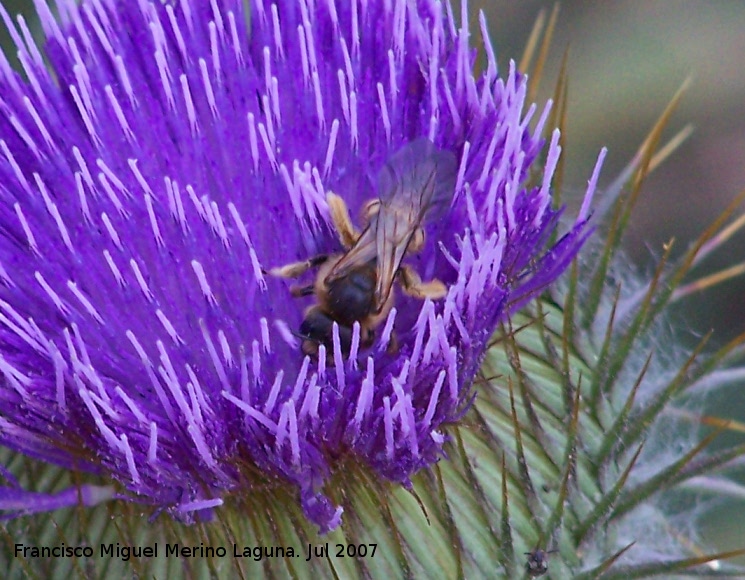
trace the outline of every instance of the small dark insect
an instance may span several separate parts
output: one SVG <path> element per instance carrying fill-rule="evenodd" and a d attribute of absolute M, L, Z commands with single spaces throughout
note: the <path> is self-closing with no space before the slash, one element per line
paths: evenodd
<path fill-rule="evenodd" d="M 345 253 L 330 255 L 325 254 L 270 270 L 271 275 L 294 279 L 312 268 L 318 268 L 315 283 L 290 289 L 294 297 L 315 295 L 317 303 L 306 310 L 299 332 L 303 353 L 317 358 L 320 345 L 325 345 L 328 365 L 333 365 L 333 323 L 337 322 L 342 356 L 350 355 L 354 322 L 360 324 L 360 347 L 365 348 L 373 345 L 376 329 L 387 317 L 393 305 L 392 286 L 397 279 L 406 294 L 420 299 L 444 297 L 448 289 L 438 280 L 424 282 L 412 268 L 401 263 L 405 256 L 420 251 L 424 245 L 423 223 L 437 208 L 449 204 L 454 193 L 456 161 L 451 153 L 439 150 L 427 139 L 421 138 L 404 146 L 389 159 L 382 169 L 378 186 L 379 197 L 365 204 L 362 218 L 365 226 L 362 232 L 357 231 L 351 221 L 346 204 L 342 198 L 330 192 L 326 195 L 332 219 Z M 391 335 L 389 350 L 396 350 L 395 336 Z"/>
<path fill-rule="evenodd" d="M 532 577 L 538 577 L 548 573 L 548 563 L 547 558 L 548 554 L 557 552 L 557 550 L 546 551 L 539 548 L 537 548 L 531 552 L 526 552 L 528 559 L 525 565 L 525 569 L 528 575 Z"/>

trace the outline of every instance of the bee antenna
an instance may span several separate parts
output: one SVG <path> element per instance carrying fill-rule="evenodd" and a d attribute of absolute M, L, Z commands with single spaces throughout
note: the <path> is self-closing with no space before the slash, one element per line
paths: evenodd
<path fill-rule="evenodd" d="M 302 340 L 307 340 L 319 345 L 322 343 L 318 340 L 308 335 L 306 335 L 296 331 L 291 331 L 291 334 L 297 338 L 301 339 Z"/>

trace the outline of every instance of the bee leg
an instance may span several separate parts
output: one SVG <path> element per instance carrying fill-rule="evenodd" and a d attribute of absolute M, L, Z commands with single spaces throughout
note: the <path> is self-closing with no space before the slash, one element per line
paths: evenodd
<path fill-rule="evenodd" d="M 327 350 L 326 360 L 326 364 L 327 368 L 334 368 L 335 366 L 335 361 L 333 351 L 329 350 L 328 352 Z"/>
<path fill-rule="evenodd" d="M 422 299 L 428 298 L 433 299 L 443 298 L 447 293 L 447 288 L 441 281 L 434 279 L 428 282 L 423 282 L 418 274 L 409 266 L 403 265 L 399 271 L 399 276 L 402 289 L 407 295 Z"/>
<path fill-rule="evenodd" d="M 301 342 L 301 351 L 304 355 L 308 355 L 313 359 L 318 359 L 318 343 L 312 340 L 306 339 Z"/>
<path fill-rule="evenodd" d="M 329 259 L 329 255 L 324 254 L 319 255 L 304 261 L 292 263 L 281 267 L 277 267 L 270 269 L 267 273 L 275 277 L 290 278 L 297 278 L 308 270 L 324 263 Z"/>
<path fill-rule="evenodd" d="M 332 220 L 339 236 L 340 241 L 345 248 L 349 249 L 356 243 L 360 235 L 352 223 L 347 206 L 343 199 L 339 196 L 329 191 L 326 197 L 331 213 Z"/>
<path fill-rule="evenodd" d="M 399 349 L 398 340 L 395 331 L 391 331 L 390 337 L 386 349 L 386 353 L 391 355 L 395 355 Z"/>
<path fill-rule="evenodd" d="M 374 199 L 364 203 L 361 214 L 362 221 L 366 227 L 372 218 L 379 213 L 380 203 L 380 199 Z"/>
<path fill-rule="evenodd" d="M 368 348 L 372 346 L 375 340 L 375 331 L 373 328 L 365 327 L 361 327 L 360 332 L 360 345 L 363 349 Z"/>
<path fill-rule="evenodd" d="M 421 251 L 424 247 L 425 235 L 423 228 L 418 227 L 415 231 L 413 236 L 409 244 L 407 251 L 408 254 L 415 254 Z"/>
<path fill-rule="evenodd" d="M 312 295 L 315 291 L 315 288 L 313 284 L 302 286 L 290 286 L 290 292 L 293 297 L 303 297 Z"/>

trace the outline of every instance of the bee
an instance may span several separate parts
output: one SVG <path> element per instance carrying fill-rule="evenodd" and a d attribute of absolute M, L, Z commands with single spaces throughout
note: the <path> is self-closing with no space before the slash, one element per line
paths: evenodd
<path fill-rule="evenodd" d="M 524 554 L 528 556 L 525 566 L 525 570 L 530 577 L 537 577 L 545 575 L 548 571 L 548 554 L 557 552 L 559 550 L 551 550 L 547 551 L 537 548 L 531 552 L 527 552 Z"/>
<path fill-rule="evenodd" d="M 456 160 L 452 153 L 437 149 L 427 138 L 421 138 L 407 144 L 387 160 L 379 175 L 378 198 L 368 201 L 362 211 L 363 230 L 359 232 L 353 224 L 345 200 L 331 192 L 326 195 L 333 224 L 345 253 L 321 254 L 307 260 L 271 269 L 269 275 L 294 279 L 313 268 L 318 268 L 314 284 L 293 286 L 291 292 L 294 297 L 315 295 L 317 302 L 306 310 L 298 334 L 302 341 L 301 349 L 304 354 L 317 357 L 320 344 L 325 346 L 329 365 L 333 364 L 333 323 L 337 322 L 340 349 L 343 356 L 348 356 L 351 349 L 354 322 L 360 325 L 360 346 L 365 349 L 373 344 L 377 327 L 388 317 L 394 302 L 392 288 L 397 280 L 404 293 L 419 299 L 437 299 L 445 296 L 447 289 L 441 281 L 434 279 L 424 283 L 417 272 L 401 262 L 408 255 L 421 251 L 425 243 L 424 224 L 446 208 L 452 200 L 455 186 Z M 396 340 L 392 333 L 388 351 L 396 351 Z"/>

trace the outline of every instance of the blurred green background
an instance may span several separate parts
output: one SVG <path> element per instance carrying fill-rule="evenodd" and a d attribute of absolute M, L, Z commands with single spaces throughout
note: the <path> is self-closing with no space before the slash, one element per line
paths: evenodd
<path fill-rule="evenodd" d="M 566 185 L 581 193 L 601 145 L 610 148 L 600 185 L 608 183 L 627 163 L 662 110 L 686 78 L 692 77 L 693 82 L 671 124 L 668 137 L 690 122 L 695 132 L 647 181 L 625 245 L 630 256 L 647 273 L 660 257 L 662 244 L 674 237 L 678 256 L 745 185 L 745 2 L 649 1 L 617 1 L 563 2 L 541 97 L 548 98 L 565 48 L 569 47 L 569 105 L 565 153 L 567 157 Z M 745 279 L 721 285 L 685 302 L 681 323 L 695 335 L 713 329 L 720 344 L 745 331 Z M 479 0 L 478 5 L 487 11 L 490 31 L 502 66 L 521 52 L 537 13 L 542 9 L 550 11 L 554 3 L 537 1 Z M 745 235 L 731 241 L 700 273 L 710 272 L 745 259 Z"/>
<path fill-rule="evenodd" d="M 565 147 L 566 163 L 565 185 L 570 192 L 582 193 L 601 146 L 610 148 L 600 185 L 608 184 L 628 162 L 661 111 L 685 79 L 692 76 L 693 82 L 672 122 L 668 137 L 690 122 L 696 131 L 646 183 L 626 241 L 626 249 L 640 271 L 649 275 L 662 252 L 662 244 L 674 237 L 678 256 L 745 185 L 745 1 L 704 2 L 691 0 L 623 0 L 586 2 L 562 1 L 557 28 L 539 100 L 549 98 L 564 50 L 569 47 L 569 105 Z M 684 343 L 690 345 L 712 328 L 716 344 L 721 344 L 745 331 L 745 278 L 740 278 L 683 300 L 675 310 L 674 323 L 679 324 Z M 470 19 L 474 42 L 479 42 L 477 10 L 484 8 L 501 69 L 505 70 L 510 58 L 519 59 L 539 10 L 551 11 L 554 3 L 537 0 L 470 0 Z M 734 549 L 745 545 L 745 503 L 728 500 L 712 512 L 703 529 L 702 542 L 723 549 Z M 745 422 L 745 385 L 730 387 L 709 403 L 711 413 Z M 745 235 L 738 235 L 695 273 L 704 275 L 745 259 Z M 34 22 L 33 3 L 29 0 L 0 0 L 10 14 L 23 13 L 38 35 Z M 13 64 L 17 62 L 5 28 L 0 25 L 0 43 Z M 743 436 L 721 436 L 719 446 L 743 441 Z"/>
<path fill-rule="evenodd" d="M 670 125 L 667 138 L 689 123 L 694 127 L 693 135 L 647 180 L 624 243 L 630 257 L 641 273 L 650 274 L 662 253 L 662 244 L 675 237 L 675 256 L 680 255 L 745 186 L 745 1 L 708 2 L 675 0 L 618 0 L 589 2 L 565 1 L 560 4 L 559 19 L 540 97 L 549 99 L 565 48 L 569 48 L 569 104 L 566 136 L 566 187 L 582 193 L 600 147 L 607 146 L 609 150 L 600 185 L 608 184 L 626 165 L 674 93 L 689 76 L 693 81 Z M 745 277 L 740 277 L 682 300 L 674 310 L 673 323 L 679 327 L 683 344 L 693 346 L 703 334 L 713 329 L 713 344 L 721 345 L 745 331 Z M 486 10 L 492 41 L 503 69 L 511 58 L 519 59 L 539 10 L 550 13 L 554 3 L 538 1 L 479 0 L 468 4 Z M 745 548 L 745 500 L 724 499 L 710 506 L 701 530 L 701 542 L 719 550 Z M 708 413 L 745 422 L 745 384 L 728 386 L 708 401 Z M 694 272 L 695 278 L 745 260 L 745 233 L 734 237 Z M 712 445 L 717 448 L 745 442 L 741 434 L 724 434 Z M 740 481 L 745 485 L 745 476 L 740 468 Z"/>

